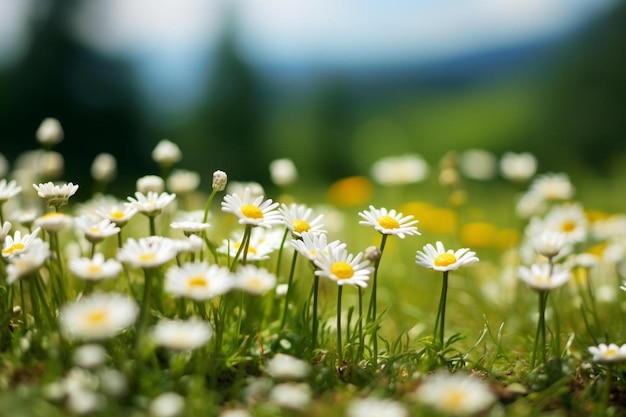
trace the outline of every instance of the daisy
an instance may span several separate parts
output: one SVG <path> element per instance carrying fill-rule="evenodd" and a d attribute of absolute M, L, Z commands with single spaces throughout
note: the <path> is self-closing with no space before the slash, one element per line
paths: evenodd
<path fill-rule="evenodd" d="M 420 155 L 414 154 L 388 157 L 379 160 L 374 163 L 371 168 L 370 173 L 375 182 L 379 184 L 388 186 L 412 184 L 422 181 L 429 176 L 430 169 L 427 162 Z"/>
<path fill-rule="evenodd" d="M 18 223 L 23 226 L 27 228 L 31 227 L 34 221 L 39 215 L 39 210 L 32 208 L 27 209 L 23 209 L 17 210 L 13 212 L 11 218 Z"/>
<path fill-rule="evenodd" d="M 138 178 L 136 182 L 136 190 L 141 193 L 146 194 L 149 192 L 162 193 L 165 188 L 165 181 L 160 176 L 156 175 L 145 175 L 145 176 Z"/>
<path fill-rule="evenodd" d="M 601 343 L 597 346 L 592 346 L 588 348 L 589 353 L 593 354 L 593 361 L 599 363 L 606 364 L 610 364 L 622 362 L 626 361 L 626 344 L 619 346 L 613 343 L 609 344 L 608 347 L 605 343 Z"/>
<path fill-rule="evenodd" d="M 156 239 L 142 238 L 138 240 L 130 238 L 125 243 L 123 247 L 119 249 L 117 256 L 117 260 L 131 265 L 136 268 L 150 269 L 158 267 L 173 259 L 177 253 L 176 249 L 173 243 L 170 239 Z"/>
<path fill-rule="evenodd" d="M 209 265 L 205 262 L 198 263 L 186 263 L 179 267 L 174 265 L 168 269 L 165 275 L 165 280 L 164 287 L 165 291 L 176 297 L 187 297 L 198 301 L 210 299 L 228 292 L 233 287 L 233 279 L 229 270 L 217 265 Z"/>
<path fill-rule="evenodd" d="M 424 252 L 418 251 L 416 253 L 416 264 L 426 268 L 432 269 L 438 271 L 452 271 L 469 264 L 474 263 L 479 261 L 475 253 L 467 248 L 459 249 L 455 251 L 451 249 L 446 251 L 444 246 L 441 241 L 436 241 L 436 249 L 431 243 L 423 247 Z"/>
<path fill-rule="evenodd" d="M 539 195 L 545 201 L 560 201 L 567 200 L 573 197 L 574 193 L 574 188 L 567 175 L 563 173 L 554 174 L 553 172 L 548 174 L 545 174 L 538 177 L 531 183 L 529 192 Z"/>
<path fill-rule="evenodd" d="M 152 159 L 160 165 L 170 166 L 182 159 L 182 154 L 180 148 L 174 143 L 166 139 L 163 139 L 156 145 L 152 152 Z"/>
<path fill-rule="evenodd" d="M 417 220 L 411 220 L 415 217 L 411 215 L 405 216 L 401 213 L 398 213 L 393 209 L 389 211 L 385 208 L 377 209 L 373 206 L 369 205 L 370 210 L 368 211 L 359 212 L 359 216 L 365 220 L 359 221 L 360 226 L 361 225 L 373 227 L 382 234 L 389 235 L 396 235 L 402 239 L 403 239 L 407 236 L 416 235 L 420 235 L 416 227 L 412 225 L 419 223 Z"/>
<path fill-rule="evenodd" d="M 311 402 L 312 392 L 311 388 L 308 383 L 291 383 L 283 383 L 275 385 L 271 390 L 269 394 L 269 402 L 284 408 L 296 411 L 302 410 L 309 406 Z"/>
<path fill-rule="evenodd" d="M 580 204 L 564 204 L 566 205 L 555 206 L 545 217 L 542 223 L 544 228 L 548 230 L 563 232 L 568 242 L 573 243 L 582 242 L 586 240 L 587 236 L 587 220 L 583 208 Z"/>
<path fill-rule="evenodd" d="M 49 148 L 58 143 L 62 141 L 64 134 L 62 127 L 58 119 L 50 117 L 43 120 L 38 128 L 36 132 L 36 137 L 39 143 L 43 145 L 44 147 Z"/>
<path fill-rule="evenodd" d="M 302 233 L 306 232 L 314 234 L 325 233 L 326 231 L 322 229 L 324 225 L 320 223 L 320 222 L 324 215 L 321 214 L 313 218 L 313 211 L 304 205 L 292 204 L 290 205 L 282 204 L 279 210 L 283 222 L 294 236 L 300 237 Z"/>
<path fill-rule="evenodd" d="M 6 221 L 1 225 L 0 230 L 0 245 L 3 245 L 9 232 L 12 227 L 11 223 L 7 221 Z"/>
<path fill-rule="evenodd" d="M 135 194 L 135 198 L 131 197 L 127 197 L 128 201 L 125 205 L 133 208 L 147 216 L 156 216 L 169 204 L 175 199 L 176 195 L 163 192 L 164 193 L 159 193 L 152 191 L 148 191 L 146 195 L 138 191 Z"/>
<path fill-rule="evenodd" d="M 311 366 L 305 361 L 296 357 L 287 354 L 277 353 L 275 356 L 268 360 L 265 366 L 265 370 L 272 378 L 280 380 L 297 380 L 306 378 L 310 374 Z"/>
<path fill-rule="evenodd" d="M 263 268 L 259 268 L 253 265 L 241 266 L 236 272 L 235 277 L 235 286 L 244 291 L 254 295 L 262 295 L 276 286 L 277 279 L 275 275 Z"/>
<path fill-rule="evenodd" d="M 96 243 L 101 241 L 110 236 L 112 236 L 120 232 L 120 228 L 108 219 L 96 220 L 92 217 L 87 215 L 83 215 L 76 220 L 76 225 L 84 234 L 87 240 L 92 243 Z"/>
<path fill-rule="evenodd" d="M 99 182 L 104 183 L 108 183 L 112 181 L 117 174 L 117 162 L 116 158 L 112 155 L 108 153 L 99 153 L 94 159 L 90 168 L 90 172 L 93 179 Z"/>
<path fill-rule="evenodd" d="M 328 243 L 326 234 L 314 234 L 307 232 L 301 234 L 301 239 L 292 239 L 290 243 L 294 249 L 311 261 L 313 261 L 318 252 L 323 252 L 327 253 L 339 247 L 346 247 L 346 244 L 341 242 L 338 240 Z"/>
<path fill-rule="evenodd" d="M 564 285 L 570 278 L 570 271 L 558 264 L 533 264 L 530 268 L 525 266 L 520 266 L 518 270 L 519 277 L 530 287 L 538 291 L 548 291 Z"/>
<path fill-rule="evenodd" d="M 151 335 L 154 342 L 160 346 L 179 351 L 196 349 L 206 344 L 210 339 L 213 334 L 213 330 L 209 323 L 193 318 L 187 321 L 173 320 L 162 320 L 157 323 L 153 329 Z"/>
<path fill-rule="evenodd" d="M 356 255 L 349 254 L 344 246 L 337 246 L 334 249 L 322 252 L 317 252 L 314 261 L 317 268 L 315 275 L 329 278 L 334 281 L 340 286 L 349 284 L 363 288 L 367 287 L 367 283 L 374 268 L 370 266 L 370 261 L 363 260 L 363 253 L 361 252 Z"/>
<path fill-rule="evenodd" d="M 20 193 L 22 189 L 15 180 L 8 181 L 8 183 L 6 179 L 0 179 L 0 205 L 1 205 L 13 197 Z"/>
<path fill-rule="evenodd" d="M 567 237 L 564 233 L 557 231 L 546 230 L 541 233 L 531 238 L 533 247 L 537 253 L 551 259 L 560 254 L 566 247 L 568 243 Z"/>
<path fill-rule="evenodd" d="M 201 179 L 199 173 L 193 171 L 183 170 L 174 170 L 166 180 L 166 187 L 171 192 L 179 194 L 188 194 L 198 189 Z"/>
<path fill-rule="evenodd" d="M 72 224 L 72 217 L 71 217 L 60 212 L 49 212 L 36 219 L 34 222 L 35 226 L 40 228 L 49 233 L 55 233 L 60 231 L 64 229 L 68 226 Z"/>
<path fill-rule="evenodd" d="M 422 403 L 427 405 L 440 412 L 452 415 L 471 415 L 487 409 L 495 402 L 496 398 L 487 384 L 483 381 L 473 376 L 460 373 L 439 372 L 425 380 L 418 388 L 415 394 L 417 400 Z"/>
<path fill-rule="evenodd" d="M 408 417 L 409 415 L 407 408 L 401 403 L 388 399 L 365 398 L 361 399 L 353 400 L 348 407 L 347 412 L 347 417 L 378 417 L 382 416 L 389 417 Z"/>
<path fill-rule="evenodd" d="M 75 194 L 79 187 L 79 186 L 72 183 L 67 183 L 61 186 L 56 185 L 51 182 L 46 182 L 48 183 L 33 184 L 33 187 L 37 190 L 38 196 L 45 200 L 48 206 L 57 208 L 68 203 L 69 198 Z"/>
<path fill-rule="evenodd" d="M 119 227 L 123 227 L 137 212 L 137 210 L 134 206 L 129 206 L 125 204 L 114 204 L 108 207 L 103 207 L 96 210 L 96 213 L 100 216 L 109 219 L 113 223 Z"/>
<path fill-rule="evenodd" d="M 29 275 L 38 270 L 49 257 L 50 253 L 49 244 L 37 238 L 30 243 L 28 250 L 18 255 L 13 256 L 8 259 L 9 263 L 7 267 L 7 283 L 12 284 L 21 278 Z"/>
<path fill-rule="evenodd" d="M 69 260 L 68 265 L 71 272 L 80 279 L 87 281 L 99 281 L 105 279 L 109 279 L 118 277 L 122 270 L 122 265 L 117 261 L 113 259 L 105 260 L 103 253 L 97 253 L 91 258 L 82 257 L 80 258 L 73 258 Z"/>
<path fill-rule="evenodd" d="M 275 185 L 284 187 L 293 184 L 297 181 L 298 177 L 297 169 L 294 163 L 291 159 L 286 158 L 283 158 L 272 161 L 269 166 L 270 176 L 272 181 Z"/>
<path fill-rule="evenodd" d="M 116 335 L 133 324 L 136 320 L 139 309 L 136 302 L 132 299 L 124 295 L 113 293 L 94 293 L 61 308 L 59 319 L 59 323 L 63 334 L 70 339 L 85 340 L 102 340 Z"/>
<path fill-rule="evenodd" d="M 532 154 L 527 152 L 519 153 L 507 152 L 500 158 L 500 166 L 499 164 L 501 175 L 507 180 L 520 183 L 527 181 L 535 174 L 537 167 L 537 158 Z"/>
<path fill-rule="evenodd" d="M 15 232 L 13 236 L 7 234 L 3 247 L 2 252 L 2 256 L 5 258 L 19 255 L 24 252 L 29 248 L 33 241 L 40 240 L 37 236 L 41 228 L 37 228 L 32 232 L 23 236 L 19 230 Z"/>
<path fill-rule="evenodd" d="M 170 225 L 171 228 L 179 230 L 182 230 L 185 235 L 188 236 L 192 234 L 199 234 L 203 231 L 209 228 L 211 224 L 196 220 L 186 220 L 173 222 Z"/>
<path fill-rule="evenodd" d="M 274 225 L 282 223 L 282 219 L 280 214 L 276 209 L 280 203 L 273 203 L 271 199 L 264 200 L 264 196 L 260 196 L 253 198 L 249 187 L 245 188 L 243 200 L 238 194 L 229 194 L 225 196 L 223 202 L 221 203 L 222 211 L 236 215 L 239 219 L 240 224 L 254 227 L 259 226 L 269 228 Z"/>

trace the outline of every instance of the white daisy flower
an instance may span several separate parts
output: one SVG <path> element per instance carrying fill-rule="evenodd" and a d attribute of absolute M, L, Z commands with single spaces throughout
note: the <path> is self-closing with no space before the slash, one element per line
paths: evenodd
<path fill-rule="evenodd" d="M 61 308 L 59 319 L 59 323 L 63 334 L 70 339 L 85 340 L 102 340 L 116 335 L 133 324 L 137 317 L 139 310 L 137 303 L 132 299 L 124 295 L 113 293 L 95 293 L 85 297 L 78 301 L 66 305 Z"/>
<path fill-rule="evenodd" d="M 539 195 L 535 193 L 531 192 L 527 192 L 522 195 L 517 201 L 515 209 L 517 216 L 523 219 L 528 219 L 534 216 L 538 216 L 545 212 L 546 208 L 547 208 L 545 200 Z"/>
<path fill-rule="evenodd" d="M 311 402 L 312 393 L 311 388 L 308 383 L 282 383 L 274 386 L 269 393 L 269 401 L 281 407 L 293 410 L 302 410 L 309 406 Z"/>
<path fill-rule="evenodd" d="M 428 244 L 423 247 L 424 252 L 418 251 L 416 253 L 416 264 L 420 266 L 438 271 L 451 271 L 472 263 L 478 262 L 480 260 L 475 256 L 475 252 L 471 251 L 467 248 L 463 248 L 455 251 L 451 249 L 447 251 L 441 241 L 436 241 L 436 248 L 432 244 Z"/>
<path fill-rule="evenodd" d="M 283 158 L 272 161 L 269 166 L 270 176 L 273 183 L 278 186 L 287 186 L 293 184 L 297 181 L 298 177 L 297 169 L 294 163 L 291 159 L 286 158 Z"/>
<path fill-rule="evenodd" d="M 107 359 L 107 352 L 105 348 L 98 344 L 87 344 L 78 347 L 74 350 L 73 361 L 79 367 L 87 369 L 93 369 L 97 368 L 105 363 Z"/>
<path fill-rule="evenodd" d="M 147 175 L 137 179 L 136 184 L 136 190 L 141 193 L 146 194 L 149 192 L 162 193 L 165 188 L 165 181 L 160 176 L 156 175 Z"/>
<path fill-rule="evenodd" d="M 182 416 L 185 409 L 185 398 L 176 392 L 164 392 L 151 401 L 149 407 L 149 415 L 153 417 L 177 417 Z"/>
<path fill-rule="evenodd" d="M 197 263 L 186 263 L 179 267 L 175 266 L 170 267 L 165 274 L 164 290 L 176 297 L 187 297 L 198 301 L 210 299 L 228 292 L 233 287 L 233 277 L 228 269 L 217 265 L 209 265 L 205 262 Z"/>
<path fill-rule="evenodd" d="M 39 217 L 39 211 L 34 208 L 23 209 L 17 210 L 11 214 L 11 218 L 18 223 L 26 228 L 30 228 L 34 222 L 35 219 Z"/>
<path fill-rule="evenodd" d="M 420 155 L 414 154 L 409 155 L 394 156 L 383 158 L 375 162 L 371 167 L 370 174 L 376 183 L 387 186 L 403 185 L 417 183 L 422 181 L 429 176 L 430 169 L 427 162 Z"/>
<path fill-rule="evenodd" d="M 62 141 L 64 134 L 63 130 L 60 123 L 58 119 L 50 117 L 43 120 L 38 128 L 36 132 L 36 137 L 39 143 L 49 148 L 53 145 L 57 144 Z"/>
<path fill-rule="evenodd" d="M 500 160 L 500 172 L 505 179 L 515 182 L 523 182 L 527 181 L 535 175 L 537 167 L 537 159 L 533 154 L 526 152 L 521 153 L 505 152 Z"/>
<path fill-rule="evenodd" d="M 439 372 L 434 375 L 426 379 L 418 388 L 415 395 L 417 400 L 422 403 L 427 405 L 440 412 L 452 415 L 471 415 L 487 409 L 495 402 L 496 398 L 487 384 L 474 376 L 460 373 Z"/>
<path fill-rule="evenodd" d="M 466 178 L 477 180 L 488 180 L 494 178 L 497 172 L 497 159 L 495 155 L 488 151 L 480 149 L 472 149 L 464 151 L 460 156 L 459 161 L 459 168 L 460 170 Z"/>
<path fill-rule="evenodd" d="M 28 250 L 18 255 L 15 255 L 8 258 L 9 263 L 7 267 L 7 283 L 12 284 L 19 279 L 37 271 L 50 256 L 49 244 L 36 237 L 28 246 Z"/>
<path fill-rule="evenodd" d="M 33 241 L 39 239 L 37 236 L 41 228 L 37 228 L 30 233 L 22 235 L 21 231 L 15 231 L 13 236 L 7 234 L 3 247 L 2 252 L 2 256 L 5 258 L 19 255 L 24 252 L 28 250 Z"/>
<path fill-rule="evenodd" d="M 383 416 L 388 417 L 408 417 L 409 415 L 407 408 L 401 403 L 388 399 L 365 398 L 361 399 L 353 400 L 349 405 L 347 409 L 347 417 L 379 417 Z"/>
<path fill-rule="evenodd" d="M 147 216 L 156 216 L 169 204 L 176 198 L 175 194 L 169 194 L 165 192 L 161 193 L 150 191 L 145 195 L 138 191 L 134 193 L 136 198 L 130 197 L 127 198 L 129 202 L 125 203 L 126 206 L 133 208 Z"/>
<path fill-rule="evenodd" d="M 210 339 L 213 333 L 213 330 L 209 323 L 193 318 L 187 321 L 173 320 L 160 320 L 153 329 L 151 335 L 154 342 L 160 346 L 179 351 L 196 349 L 206 344 Z"/>
<path fill-rule="evenodd" d="M 252 198 L 252 193 L 250 188 L 245 188 L 243 200 L 238 194 L 229 194 L 225 196 L 221 204 L 222 211 L 236 215 L 239 219 L 239 223 L 243 225 L 260 226 L 269 228 L 274 225 L 282 223 L 282 219 L 280 214 L 276 209 L 280 203 L 273 203 L 271 199 L 265 200 L 263 196 Z"/>
<path fill-rule="evenodd" d="M 166 139 L 163 139 L 156 145 L 152 152 L 152 159 L 160 165 L 170 166 L 182 159 L 182 153 L 179 147 L 174 143 Z"/>
<path fill-rule="evenodd" d="M 575 190 L 568 176 L 563 173 L 554 174 L 554 172 L 537 177 L 530 185 L 530 192 L 537 194 L 546 201 L 559 201 L 568 200 L 573 197 Z"/>
<path fill-rule="evenodd" d="M 166 180 L 166 187 L 170 192 L 180 194 L 187 194 L 198 189 L 201 179 L 199 173 L 187 170 L 174 170 Z"/>
<path fill-rule="evenodd" d="M 252 233 L 248 247 L 246 257 L 247 261 L 257 261 L 269 259 L 270 254 L 279 248 L 282 240 L 283 233 L 279 230 L 255 229 Z M 224 239 L 221 246 L 217 249 L 217 253 L 226 254 L 231 258 L 235 257 L 242 243 L 243 235 L 236 232 L 230 240 Z"/>
<path fill-rule="evenodd" d="M 607 364 L 617 363 L 626 361 L 626 344 L 619 346 L 611 342 L 608 346 L 604 343 L 600 343 L 596 348 L 596 346 L 592 346 L 588 348 L 589 352 L 593 355 L 593 361 L 598 363 Z"/>
<path fill-rule="evenodd" d="M 267 361 L 265 368 L 266 371 L 272 378 L 282 380 L 296 380 L 305 378 L 310 374 L 311 366 L 306 361 L 290 355 L 278 353 Z"/>
<path fill-rule="evenodd" d="M 344 246 L 339 245 L 331 249 L 327 247 L 327 251 L 317 252 L 314 259 L 314 263 L 318 269 L 315 271 L 315 275 L 329 278 L 334 281 L 339 285 L 351 285 L 358 286 L 363 288 L 367 287 L 367 282 L 374 270 L 369 261 L 363 259 L 363 253 L 361 252 L 356 255 L 349 254 Z"/>
<path fill-rule="evenodd" d="M 537 253 L 550 259 L 560 254 L 565 249 L 568 244 L 567 236 L 563 232 L 557 231 L 546 230 L 535 236 L 531 237 L 532 245 Z"/>
<path fill-rule="evenodd" d="M 141 268 L 146 269 L 158 267 L 173 259 L 177 253 L 176 247 L 170 239 L 156 239 L 142 238 L 138 240 L 130 238 L 125 242 L 123 247 L 118 250 L 117 259 L 123 263 L 127 263 L 136 268 Z"/>
<path fill-rule="evenodd" d="M 282 220 L 293 235 L 300 237 L 302 233 L 306 232 L 316 234 L 327 232 L 322 229 L 324 225 L 320 223 L 324 215 L 321 214 L 313 218 L 313 210 L 304 205 L 292 204 L 290 205 L 282 204 L 279 211 L 282 216 Z"/>
<path fill-rule="evenodd" d="M 84 215 L 76 219 L 75 225 L 84 233 L 86 240 L 92 243 L 96 243 L 101 241 L 110 236 L 116 235 L 121 229 L 108 219 L 96 220 L 88 215 Z"/>
<path fill-rule="evenodd" d="M 570 279 L 570 271 L 558 264 L 533 264 L 530 268 L 525 266 L 520 266 L 518 269 L 518 276 L 530 287 L 538 291 L 546 291 L 554 289 L 563 285 Z"/>
<path fill-rule="evenodd" d="M 201 221 L 195 220 L 185 220 L 173 222 L 169 225 L 172 229 L 182 230 L 184 234 L 188 236 L 192 234 L 198 234 L 207 229 L 211 226 L 209 223 L 205 223 Z"/>
<path fill-rule="evenodd" d="M 8 181 L 5 179 L 0 179 L 0 205 L 4 203 L 21 192 L 22 190 L 21 186 L 19 186 L 15 180 Z"/>
<path fill-rule="evenodd" d="M 96 210 L 96 213 L 103 218 L 106 218 L 119 227 L 123 227 L 137 212 L 136 208 L 132 206 L 126 205 L 126 203 L 121 204 L 114 204 L 108 207 L 103 207 Z"/>
<path fill-rule="evenodd" d="M 346 248 L 346 244 L 341 242 L 338 240 L 328 243 L 326 234 L 313 234 L 306 232 L 301 234 L 301 239 L 292 239 L 290 243 L 300 254 L 313 261 L 318 252 L 323 252 L 327 253 L 340 247 Z"/>
<path fill-rule="evenodd" d="M 108 153 L 99 153 L 94 159 L 90 168 L 90 172 L 92 177 L 97 181 L 104 183 L 108 183 L 112 181 L 115 177 L 117 173 L 117 162 L 116 158 L 112 155 Z"/>
<path fill-rule="evenodd" d="M 60 231 L 72 224 L 72 217 L 71 217 L 60 212 L 48 212 L 35 220 L 34 225 L 40 228 L 49 233 L 55 233 Z"/>
<path fill-rule="evenodd" d="M 370 210 L 359 212 L 359 216 L 364 219 L 358 223 L 365 226 L 373 227 L 382 234 L 391 235 L 396 235 L 402 239 L 407 236 L 416 235 L 420 235 L 416 226 L 412 226 L 418 223 L 418 220 L 413 220 L 414 216 L 410 215 L 404 217 L 402 213 L 398 213 L 393 209 L 389 211 L 385 208 L 376 209 L 375 207 L 370 205 Z"/>
<path fill-rule="evenodd" d="M 620 214 L 612 215 L 607 218 L 594 221 L 590 230 L 593 237 L 597 240 L 607 240 L 623 236 L 626 236 L 626 215 Z"/>
<path fill-rule="evenodd" d="M 68 265 L 71 272 L 80 279 L 87 281 L 97 281 L 105 279 L 110 279 L 118 277 L 122 270 L 122 265 L 117 261 L 113 259 L 104 260 L 106 259 L 102 253 L 97 253 L 91 258 L 82 257 L 80 258 L 73 258 L 69 260 Z"/>
<path fill-rule="evenodd" d="M 587 235 L 587 220 L 583 208 L 580 204 L 564 204 L 566 205 L 555 206 L 545 217 L 543 221 L 543 225 L 547 230 L 560 231 L 566 236 L 568 242 L 574 243 L 586 241 Z"/>
<path fill-rule="evenodd" d="M 239 268 L 235 274 L 235 287 L 254 295 L 262 295 L 276 286 L 277 279 L 276 276 L 265 269 L 257 267 L 253 265 L 246 265 Z"/>
<path fill-rule="evenodd" d="M 69 198 L 75 194 L 79 187 L 79 186 L 70 182 L 59 186 L 51 182 L 46 182 L 48 183 L 33 184 L 33 187 L 37 190 L 38 196 L 45 200 L 48 206 L 57 208 L 68 203 Z"/>

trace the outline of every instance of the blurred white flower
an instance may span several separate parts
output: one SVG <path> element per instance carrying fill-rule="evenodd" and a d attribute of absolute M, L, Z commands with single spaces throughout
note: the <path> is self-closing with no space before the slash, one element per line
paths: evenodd
<path fill-rule="evenodd" d="M 9 265 L 6 268 L 7 274 L 6 281 L 8 284 L 12 284 L 21 278 L 27 276 L 40 268 L 50 255 L 50 251 L 48 242 L 45 242 L 38 238 L 35 238 L 29 245 L 27 250 L 18 255 L 14 255 L 8 258 Z"/>
<path fill-rule="evenodd" d="M 177 417 L 183 414 L 185 406 L 185 398 L 174 392 L 166 392 L 161 394 L 150 402 L 149 409 L 149 415 L 152 417 Z"/>
<path fill-rule="evenodd" d="M 107 359 L 107 353 L 105 348 L 98 344 L 88 344 L 79 346 L 74 350 L 73 360 L 76 365 L 86 369 L 94 369 L 104 364 Z"/>
<path fill-rule="evenodd" d="M 430 170 L 428 164 L 420 155 L 414 154 L 409 155 L 395 156 L 383 158 L 377 161 L 372 165 L 370 173 L 374 181 L 382 185 L 389 186 L 411 184 L 420 182 L 428 177 Z"/>
<path fill-rule="evenodd" d="M 353 400 L 349 405 L 347 409 L 347 417 L 408 417 L 409 415 L 407 408 L 401 403 L 388 399 L 366 398 L 362 399 Z"/>
<path fill-rule="evenodd" d="M 552 265 L 547 263 L 545 264 L 534 264 L 529 267 L 523 266 L 519 266 L 518 271 L 519 277 L 531 288 L 537 291 L 548 291 L 560 287 L 569 281 L 571 275 L 569 269 L 563 267 L 562 265 L 558 264 Z"/>
<path fill-rule="evenodd" d="M 33 184 L 33 187 L 37 190 L 38 196 L 45 200 L 48 206 L 57 208 L 68 203 L 69 198 L 75 194 L 79 187 L 79 186 L 70 182 L 59 186 L 51 182 L 46 182 L 48 183 Z"/>
<path fill-rule="evenodd" d="M 268 374 L 275 379 L 284 380 L 296 380 L 305 378 L 309 375 L 311 367 L 306 361 L 287 354 L 277 353 L 276 355 L 267 361 L 265 369 Z"/>
<path fill-rule="evenodd" d="M 156 344 L 170 349 L 179 351 L 196 349 L 201 347 L 207 343 L 213 334 L 213 329 L 209 323 L 201 321 L 198 319 L 193 318 L 185 321 L 161 319 L 154 327 L 151 333 L 151 337 Z"/>
<path fill-rule="evenodd" d="M 294 410 L 302 410 L 309 406 L 311 401 L 312 393 L 310 386 L 306 383 L 282 383 L 274 386 L 270 392 L 269 397 L 269 401 L 281 407 Z"/>
<path fill-rule="evenodd" d="M 158 193 L 162 193 L 165 188 L 165 183 L 163 179 L 159 176 L 155 175 L 147 175 L 137 179 L 136 183 L 136 187 L 137 191 L 143 194 L 146 194 L 150 192 Z"/>
<path fill-rule="evenodd" d="M 116 235 L 120 232 L 120 228 L 110 220 L 106 218 L 99 220 L 94 220 L 94 218 L 87 215 L 83 215 L 77 219 L 76 218 L 75 224 L 79 230 L 83 232 L 86 239 L 93 244 L 101 241 L 110 236 Z"/>
<path fill-rule="evenodd" d="M 35 220 L 34 225 L 49 233 L 55 233 L 60 231 L 71 225 L 73 221 L 72 217 L 60 212 L 48 212 Z"/>
<path fill-rule="evenodd" d="M 495 402 L 496 398 L 486 383 L 476 377 L 459 372 L 451 373 L 441 371 L 427 378 L 423 382 L 418 388 L 415 395 L 418 401 L 427 405 L 439 412 L 451 415 L 471 415 L 487 409 Z"/>
<path fill-rule="evenodd" d="M 543 213 L 547 209 L 545 201 L 542 196 L 536 193 L 528 192 L 521 195 L 521 197 L 517 201 L 515 210 L 517 215 L 518 216 L 523 219 L 528 219 L 534 216 L 537 216 Z"/>
<path fill-rule="evenodd" d="M 537 168 L 537 162 L 536 157 L 532 154 L 527 152 L 519 153 L 507 152 L 500 158 L 500 171 L 503 177 L 509 181 L 521 183 L 527 181 L 535 175 Z"/>
<path fill-rule="evenodd" d="M 22 191 L 22 189 L 15 180 L 8 181 L 4 178 L 0 180 L 0 207 L 4 203 L 18 194 Z"/>
<path fill-rule="evenodd" d="M 297 169 L 295 165 L 291 159 L 285 158 L 272 161 L 269 166 L 270 174 L 271 179 L 274 184 L 278 186 L 288 186 L 293 184 L 297 181 L 298 177 Z"/>
<path fill-rule="evenodd" d="M 538 177 L 531 183 L 529 191 L 538 195 L 544 200 L 550 202 L 568 200 L 573 197 L 575 190 L 567 175 L 563 173 L 548 173 Z"/>
<path fill-rule="evenodd" d="M 148 191 L 146 195 L 138 191 L 135 194 L 135 198 L 131 197 L 127 197 L 128 201 L 125 205 L 133 208 L 147 216 L 155 216 L 161 213 L 162 210 L 176 198 L 176 194 L 169 194 L 165 192 L 159 193 L 152 191 Z"/>
<path fill-rule="evenodd" d="M 492 179 L 496 176 L 497 168 L 497 159 L 494 154 L 485 150 L 477 149 L 472 149 L 466 151 L 461 154 L 459 162 L 459 168 L 461 172 L 466 178 L 478 180 L 488 180 Z"/>
<path fill-rule="evenodd" d="M 235 274 L 235 286 L 240 289 L 251 294 L 258 295 L 264 294 L 276 286 L 277 279 L 276 276 L 265 269 L 257 267 L 253 265 L 246 265 L 239 268 Z"/>
<path fill-rule="evenodd" d="M 69 259 L 68 266 L 72 273 L 79 278 L 86 281 L 97 281 L 105 279 L 110 279 L 118 277 L 122 270 L 122 265 L 117 261 L 113 259 L 105 260 L 103 253 L 97 253 L 91 258 L 82 257 Z"/>
<path fill-rule="evenodd" d="M 95 180 L 100 182 L 107 183 L 111 182 L 115 177 L 117 173 L 117 163 L 116 158 L 112 155 L 108 153 L 100 153 L 95 157 L 93 161 L 90 169 L 91 175 Z"/>
<path fill-rule="evenodd" d="M 186 194 L 194 191 L 198 189 L 201 180 L 200 176 L 197 172 L 193 171 L 178 169 L 180 170 L 174 170 L 169 176 L 166 181 L 167 188 L 170 192 L 180 194 Z"/>
<path fill-rule="evenodd" d="M 164 166 L 170 166 L 182 159 L 182 154 L 179 147 L 174 143 L 166 139 L 162 139 L 155 147 L 152 152 L 152 159 L 158 164 Z"/>
<path fill-rule="evenodd" d="M 122 247 L 118 250 L 117 259 L 123 263 L 127 263 L 136 268 L 150 269 L 158 267 L 173 259 L 176 255 L 177 251 L 175 246 L 171 239 L 162 238 L 158 239 L 142 238 L 138 240 L 129 238 Z"/>
<path fill-rule="evenodd" d="M 593 355 L 593 361 L 599 363 L 605 364 L 618 363 L 626 361 L 626 344 L 619 346 L 613 343 L 608 344 L 601 343 L 597 346 L 592 346 L 588 348 L 589 352 Z"/>
<path fill-rule="evenodd" d="M 36 137 L 37 141 L 45 147 L 49 148 L 63 140 L 64 133 L 60 123 L 56 118 L 49 117 L 44 119 L 38 128 L 36 132 Z"/>
<path fill-rule="evenodd" d="M 187 297 L 199 301 L 206 300 L 223 294 L 229 291 L 233 285 L 233 277 L 228 269 L 217 265 L 209 265 L 205 262 L 196 262 L 194 263 L 186 263 L 181 266 L 173 266 L 168 269 L 165 276 L 164 290 L 176 297 Z"/>

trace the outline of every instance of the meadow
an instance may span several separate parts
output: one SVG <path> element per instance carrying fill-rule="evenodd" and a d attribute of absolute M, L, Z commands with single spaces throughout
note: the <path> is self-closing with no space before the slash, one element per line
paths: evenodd
<path fill-rule="evenodd" d="M 112 195 L 107 192 L 116 175 L 115 157 L 100 155 L 92 166 L 93 184 L 62 183 L 62 157 L 52 149 L 63 138 L 59 122 L 48 118 L 36 132 L 41 148 L 16 162 L 0 182 L 0 239 L 2 246 L 0 297 L 0 409 L 21 416 L 91 415 L 212 416 L 438 416 L 442 415 L 529 416 L 626 415 L 624 286 L 626 221 L 618 193 L 624 182 L 590 177 L 578 184 L 566 173 L 540 172 L 533 154 L 447 153 L 441 160 L 427 162 L 416 154 L 378 160 L 367 175 L 344 178 L 327 186 L 301 185 L 296 167 L 288 160 L 273 161 L 270 168 L 275 195 L 268 195 L 260 184 L 230 178 L 217 167 L 210 178 L 185 169 L 179 147 L 162 140 L 151 154 L 160 173 L 139 178 L 133 195 Z"/>

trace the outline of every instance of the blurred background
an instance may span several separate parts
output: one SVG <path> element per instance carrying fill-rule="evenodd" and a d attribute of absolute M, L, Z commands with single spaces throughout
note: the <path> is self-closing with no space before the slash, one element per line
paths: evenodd
<path fill-rule="evenodd" d="M 159 171 L 149 154 L 160 139 L 168 138 L 182 148 L 184 168 L 200 172 L 205 190 L 210 186 L 210 173 L 219 168 L 233 179 L 269 183 L 268 164 L 276 158 L 291 158 L 306 181 L 326 184 L 345 176 L 366 174 L 374 161 L 386 156 L 417 153 L 434 165 L 450 150 L 484 149 L 499 155 L 506 151 L 530 151 L 538 157 L 540 172 L 566 170 L 574 177 L 615 175 L 625 163 L 626 93 L 626 2 L 614 0 L 438 0 L 395 0 L 382 2 L 353 0 L 0 0 L 0 152 L 11 162 L 23 151 L 38 148 L 34 134 L 44 117 L 59 118 L 66 134 L 63 142 L 54 149 L 65 156 L 65 180 L 81 183 L 90 181 L 89 166 L 99 152 L 113 153 L 119 164 L 118 182 L 132 188 L 137 177 Z"/>

